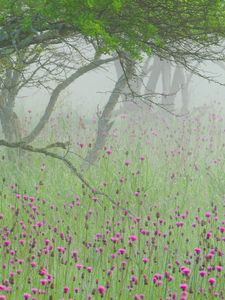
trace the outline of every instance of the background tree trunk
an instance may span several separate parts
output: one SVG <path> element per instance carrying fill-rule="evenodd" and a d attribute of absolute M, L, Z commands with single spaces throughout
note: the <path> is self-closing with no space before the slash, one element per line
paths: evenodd
<path fill-rule="evenodd" d="M 134 70 L 134 63 L 130 61 L 126 63 L 126 69 L 125 67 L 126 74 L 122 74 L 116 83 L 107 103 L 104 108 L 98 120 L 98 125 L 96 137 L 95 142 L 92 149 L 88 152 L 86 157 L 85 162 L 82 167 L 86 170 L 97 160 L 99 153 L 103 148 L 106 142 L 109 132 L 112 127 L 114 122 L 111 119 L 114 110 L 116 105 L 117 105 L 118 101 L 121 96 L 123 97 L 125 92 L 128 85 L 128 82 L 132 77 Z"/>

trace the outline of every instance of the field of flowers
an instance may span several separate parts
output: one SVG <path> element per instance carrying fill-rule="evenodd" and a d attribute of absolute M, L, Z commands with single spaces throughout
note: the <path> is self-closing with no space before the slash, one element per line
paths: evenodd
<path fill-rule="evenodd" d="M 95 165 L 82 173 L 94 189 L 89 190 L 59 161 L 36 154 L 25 154 L 18 166 L 9 162 L 5 153 L 1 150 L 0 169 L 0 300 L 33 299 L 59 300 L 66 299 L 110 299 L 114 300 L 139 299 L 154 300 L 225 299 L 225 123 L 223 117 L 216 112 L 211 112 L 207 116 L 193 115 L 177 119 L 168 118 L 143 121 L 142 116 L 134 118 L 122 116 L 114 126 L 107 143 Z M 92 126 L 72 135 L 74 153 L 67 153 L 68 157 L 76 164 L 80 163 L 79 155 L 84 157 L 93 142 Z M 56 118 L 50 129 L 54 140 L 59 140 L 63 133 L 57 129 Z M 107 197 L 95 194 L 96 189 L 110 196 L 115 204 L 111 203 Z"/>

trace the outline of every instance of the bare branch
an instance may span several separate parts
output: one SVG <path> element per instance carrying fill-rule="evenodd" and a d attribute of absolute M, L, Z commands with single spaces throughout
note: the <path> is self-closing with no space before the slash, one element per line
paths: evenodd
<path fill-rule="evenodd" d="M 45 147 L 41 148 L 37 148 L 22 142 L 15 143 L 11 143 L 4 140 L 0 140 L 0 146 L 2 146 L 10 148 L 17 148 L 30 152 L 42 154 L 49 157 L 60 160 L 61 161 L 73 172 L 86 187 L 96 195 L 98 195 L 106 197 L 111 203 L 115 208 L 117 207 L 126 213 L 132 215 L 130 216 L 135 217 L 135 215 L 129 210 L 121 206 L 117 203 L 107 194 L 103 192 L 94 189 L 91 185 L 83 176 L 77 169 L 69 159 L 67 159 L 65 155 L 63 156 L 53 152 L 48 151 L 47 149 L 55 147 L 66 149 L 68 148 L 68 143 L 65 143 L 57 142 L 53 144 L 48 145 Z"/>

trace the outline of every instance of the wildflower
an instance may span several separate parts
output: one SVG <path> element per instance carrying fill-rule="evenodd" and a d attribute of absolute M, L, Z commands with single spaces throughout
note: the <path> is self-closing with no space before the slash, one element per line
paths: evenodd
<path fill-rule="evenodd" d="M 211 218 L 211 212 L 206 212 L 205 215 L 205 217 L 209 218 L 210 216 Z"/>
<path fill-rule="evenodd" d="M 214 285 L 216 283 L 216 279 L 213 277 L 212 277 L 208 279 L 208 281 L 210 285 Z"/>
<path fill-rule="evenodd" d="M 124 164 L 126 165 L 124 166 L 129 166 L 130 162 L 129 160 L 125 160 Z"/>
<path fill-rule="evenodd" d="M 206 235 L 206 238 L 209 239 L 212 235 L 211 231 L 210 233 L 209 231 Z"/>
<path fill-rule="evenodd" d="M 148 263 L 149 261 L 150 260 L 146 257 L 145 257 L 141 260 L 145 263 Z"/>
<path fill-rule="evenodd" d="M 60 253 L 64 253 L 65 252 L 65 248 L 61 246 L 57 247 L 57 248 Z"/>
<path fill-rule="evenodd" d="M 202 271 L 199 272 L 199 274 L 202 278 L 203 277 L 207 275 L 207 271 L 202 270 Z"/>
<path fill-rule="evenodd" d="M 181 268 L 181 273 L 186 276 L 189 276 L 191 272 L 191 270 L 189 268 L 185 267 L 181 267 L 180 270 Z"/>
<path fill-rule="evenodd" d="M 38 288 L 32 288 L 31 290 L 33 294 L 37 294 L 38 292 Z"/>
<path fill-rule="evenodd" d="M 197 246 L 194 250 L 196 254 L 200 254 L 202 250 L 202 249 L 198 247 Z"/>
<path fill-rule="evenodd" d="M 93 270 L 94 269 L 90 266 L 87 266 L 89 267 L 86 267 L 86 269 L 90 274 Z"/>
<path fill-rule="evenodd" d="M 106 292 L 106 288 L 102 285 L 99 285 L 98 288 L 98 292 L 102 295 Z"/>
<path fill-rule="evenodd" d="M 65 286 L 63 289 L 64 294 L 65 293 L 68 293 L 69 291 L 69 287 Z"/>
<path fill-rule="evenodd" d="M 37 265 L 38 264 L 34 261 L 32 261 L 31 264 L 32 267 L 36 267 Z"/>
<path fill-rule="evenodd" d="M 180 283 L 180 289 L 182 289 L 184 291 L 188 289 L 188 285 L 186 283 L 182 283 L 181 285 Z"/>
<path fill-rule="evenodd" d="M 219 272 L 221 272 L 223 269 L 224 268 L 220 265 L 216 266 L 215 269 Z"/>
<path fill-rule="evenodd" d="M 112 149 L 107 149 L 106 152 L 109 156 L 110 155 L 112 154 Z"/>
<path fill-rule="evenodd" d="M 132 242 L 137 240 L 139 238 L 135 235 L 130 235 L 129 238 L 130 242 L 131 240 Z"/>
<path fill-rule="evenodd" d="M 126 253 L 126 249 L 122 248 L 120 248 L 120 250 L 119 248 L 117 252 L 120 254 L 122 254 Z"/>
<path fill-rule="evenodd" d="M 79 270 L 84 267 L 83 266 L 83 265 L 79 263 L 78 263 L 75 265 L 78 270 Z"/>
<path fill-rule="evenodd" d="M 5 240 L 4 242 L 4 246 L 6 246 L 6 247 L 10 245 L 11 243 L 11 241 L 9 240 Z"/>

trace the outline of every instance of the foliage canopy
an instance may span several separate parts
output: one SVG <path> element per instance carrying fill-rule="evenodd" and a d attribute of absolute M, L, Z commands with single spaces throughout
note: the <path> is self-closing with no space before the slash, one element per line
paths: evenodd
<path fill-rule="evenodd" d="M 138 0 L 16 0 L 0 0 L 0 54 L 9 49 L 20 49 L 33 44 L 44 43 L 56 43 L 62 38 L 72 37 L 76 35 L 80 35 L 87 40 L 95 43 L 101 53 L 110 53 L 115 51 L 128 53 L 135 58 L 140 58 L 142 53 L 172 56 L 191 55 L 193 51 L 197 54 L 206 53 L 202 47 L 221 44 L 225 34 L 225 16 L 224 1 L 218 0 Z M 199 53 L 195 52 L 200 49 Z"/>

